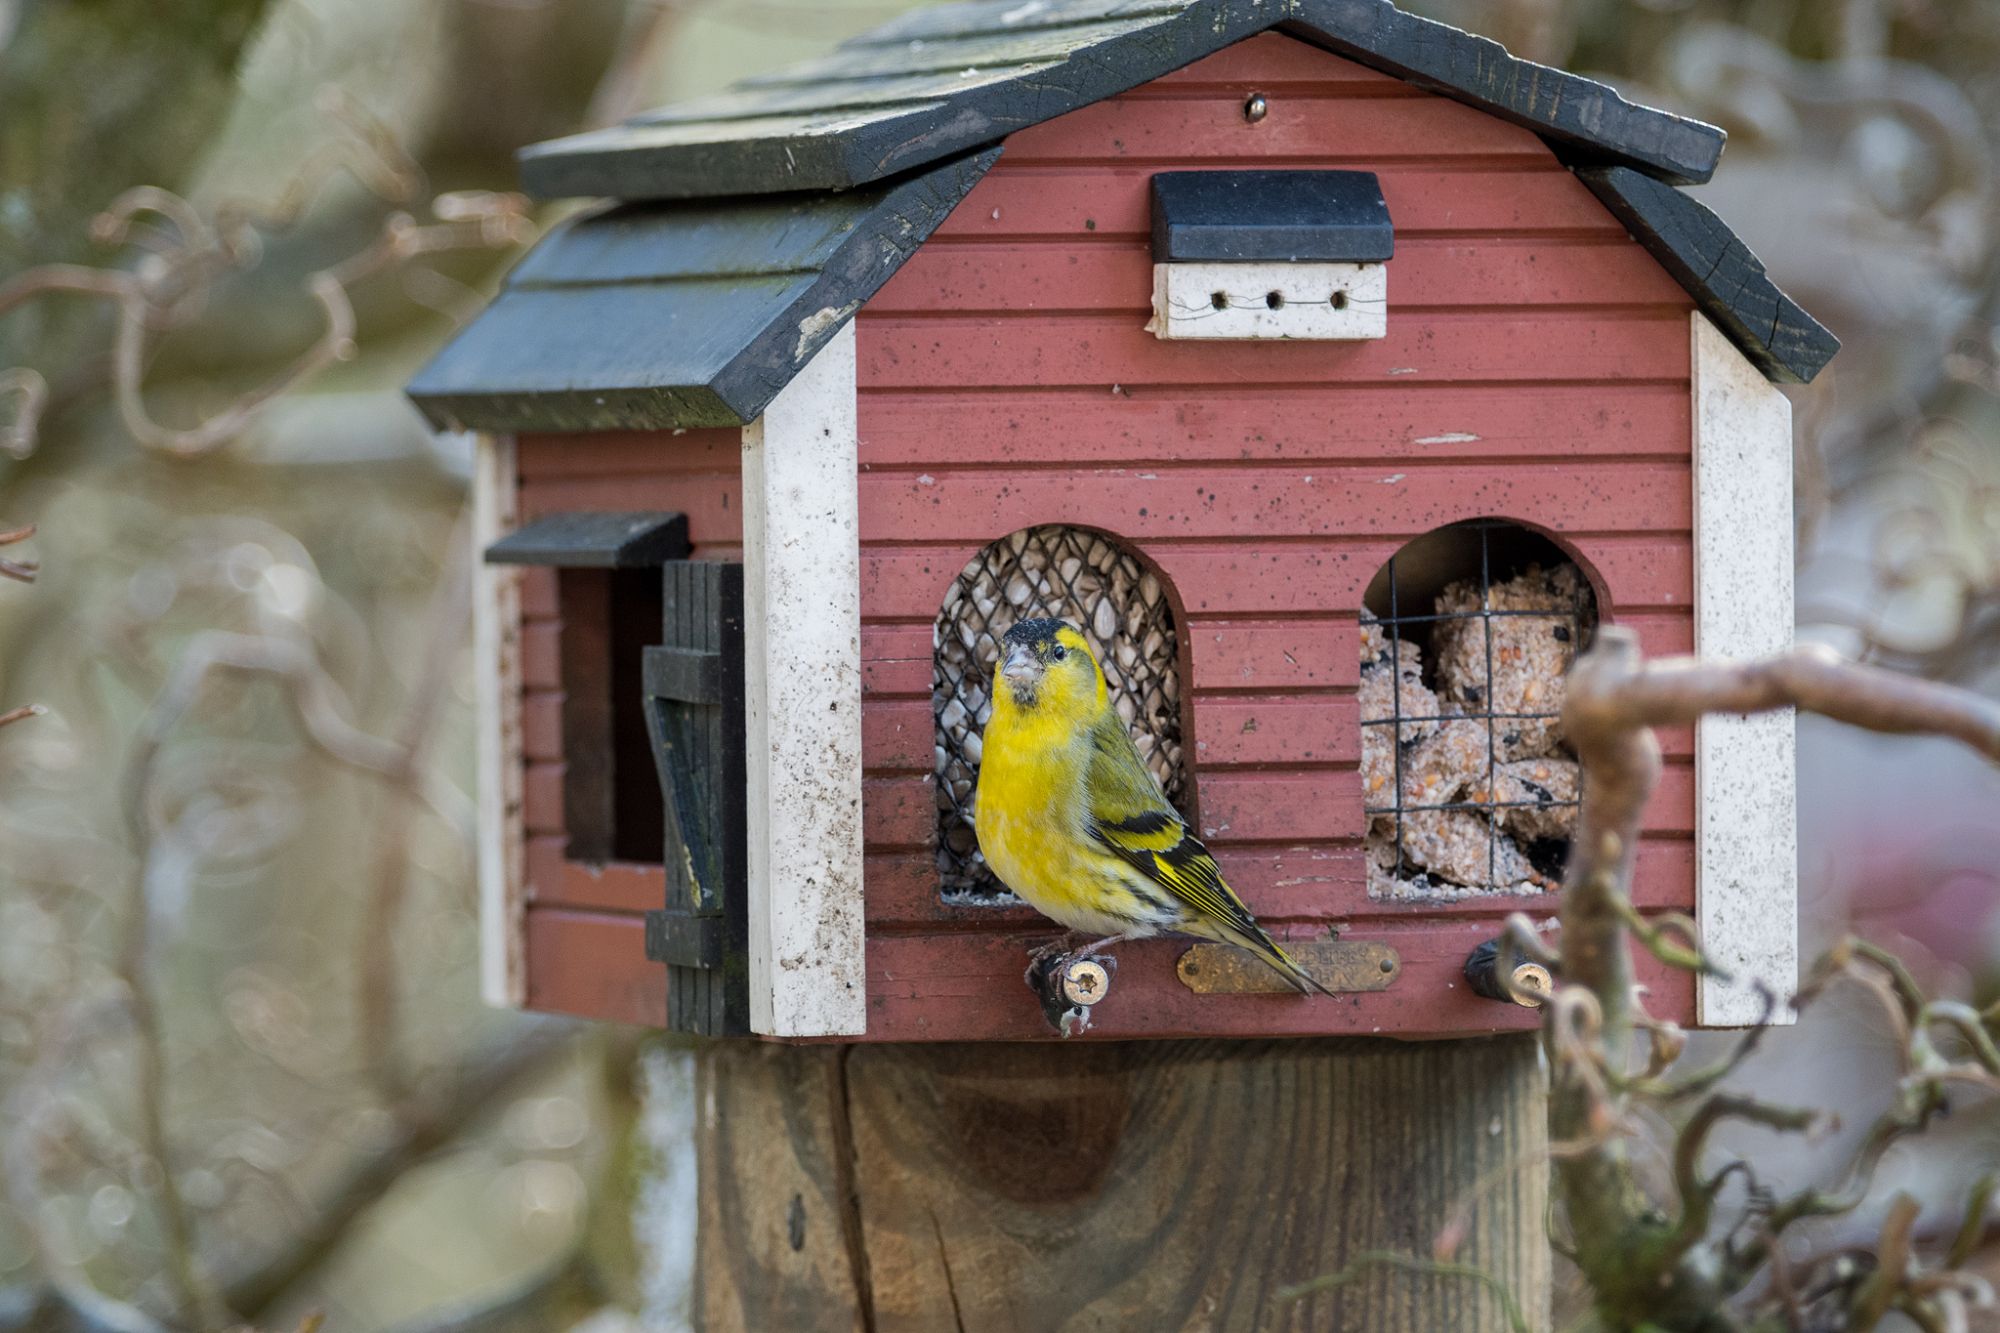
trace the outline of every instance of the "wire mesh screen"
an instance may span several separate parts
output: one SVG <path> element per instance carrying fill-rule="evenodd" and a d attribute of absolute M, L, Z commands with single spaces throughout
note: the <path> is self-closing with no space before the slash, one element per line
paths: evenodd
<path fill-rule="evenodd" d="M 1403 549 L 1378 577 L 1362 616 L 1361 724 L 1370 895 L 1379 898 L 1452 898 L 1484 893 L 1536 894 L 1558 887 L 1580 801 L 1581 774 L 1561 732 L 1564 676 L 1597 624 L 1590 584 L 1552 542 L 1516 525 L 1480 521 L 1440 531 Z"/>
<path fill-rule="evenodd" d="M 979 855 L 972 814 L 984 727 L 991 714 L 991 681 L 1006 630 L 1022 619 L 1056 616 L 1081 630 L 1103 668 L 1114 704 L 1168 801 L 1184 810 L 1179 649 L 1171 606 L 1158 577 L 1115 540 L 1084 529 L 1051 525 L 1018 531 L 989 545 L 956 577 L 944 601 L 934 635 L 933 697 L 936 728 L 937 865 L 943 896 L 957 903 L 1012 901 Z"/>

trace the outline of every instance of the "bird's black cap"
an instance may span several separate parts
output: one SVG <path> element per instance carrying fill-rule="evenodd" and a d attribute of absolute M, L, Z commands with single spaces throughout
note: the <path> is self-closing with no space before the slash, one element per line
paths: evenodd
<path fill-rule="evenodd" d="M 1004 642 L 1010 645 L 1030 646 L 1041 643 L 1052 641 L 1059 630 L 1066 626 L 1066 622 L 1052 618 L 1035 618 L 1018 622 L 1005 632 Z"/>

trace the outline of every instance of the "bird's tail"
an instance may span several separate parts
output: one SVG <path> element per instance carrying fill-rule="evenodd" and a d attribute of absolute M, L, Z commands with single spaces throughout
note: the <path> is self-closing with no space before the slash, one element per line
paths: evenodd
<path fill-rule="evenodd" d="M 1296 960 L 1281 947 L 1259 926 L 1253 926 L 1254 934 L 1232 930 L 1227 932 L 1227 941 L 1251 952 L 1277 972 L 1298 991 L 1305 994 L 1334 995 Z"/>

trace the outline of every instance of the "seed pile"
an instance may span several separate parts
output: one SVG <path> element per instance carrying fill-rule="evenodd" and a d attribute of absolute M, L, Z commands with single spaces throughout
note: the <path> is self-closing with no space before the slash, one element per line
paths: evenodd
<path fill-rule="evenodd" d="M 1495 732 L 1502 761 L 1551 755 L 1561 741 L 1559 716 L 1564 699 L 1564 677 L 1574 657 L 1579 606 L 1586 604 L 1584 586 L 1575 565 L 1563 564 L 1545 573 L 1537 569 L 1491 586 L 1484 609 L 1477 579 L 1449 584 L 1437 599 L 1436 615 L 1472 618 L 1438 620 L 1431 640 L 1442 699 L 1470 713 L 1485 713 L 1489 705 L 1499 717 Z M 1491 639 L 1492 680 L 1486 681 L 1489 626 Z M 1509 718 L 1504 715 L 1542 715 Z"/>
<path fill-rule="evenodd" d="M 991 714 L 990 684 L 1006 631 L 1020 620 L 1049 616 L 1066 620 L 1081 631 L 1102 665 L 1113 703 L 1167 799 L 1178 806 L 1184 797 L 1177 637 L 1169 603 L 1157 577 L 1114 541 L 1080 529 L 1051 525 L 1017 532 L 987 547 L 952 583 L 935 627 L 933 686 L 938 837 L 937 866 L 945 896 L 960 901 L 1005 894 L 979 855 L 972 816 L 983 729 Z"/>
<path fill-rule="evenodd" d="M 1393 640 L 1381 622 L 1363 623 L 1360 689 L 1364 799 L 1372 813 L 1366 838 L 1371 898 L 1464 898 L 1482 893 L 1535 894 L 1556 889 L 1563 846 L 1575 830 L 1578 766 L 1566 752 L 1560 724 L 1564 678 L 1589 620 L 1587 589 L 1574 566 L 1565 564 L 1545 572 L 1538 567 L 1491 587 L 1483 599 L 1477 579 L 1450 584 L 1439 594 L 1432 615 L 1410 617 Z M 1428 650 L 1409 635 L 1429 630 Z"/>

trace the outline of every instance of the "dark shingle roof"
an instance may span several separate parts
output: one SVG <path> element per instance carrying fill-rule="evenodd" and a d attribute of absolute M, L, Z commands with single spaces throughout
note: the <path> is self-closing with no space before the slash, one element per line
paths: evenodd
<path fill-rule="evenodd" d="M 1274 28 L 1536 131 L 1571 163 L 1628 166 L 1673 183 L 1705 182 L 1717 164 L 1726 136 L 1713 126 L 1626 102 L 1606 85 L 1511 56 L 1496 42 L 1400 11 L 1388 0 L 975 0 L 913 12 L 852 40 L 820 60 L 746 81 L 726 93 L 640 115 L 622 125 L 533 146 L 523 154 L 523 181 L 530 192 L 549 197 L 684 198 L 743 192 L 843 189 L 909 171 L 1138 86 L 1256 34 Z"/>
<path fill-rule="evenodd" d="M 1838 350 L 1838 341 L 1771 283 L 1761 264 L 1712 213 L 1673 187 L 1711 176 L 1725 139 L 1715 127 L 1628 103 L 1602 84 L 1514 58 L 1493 42 L 1400 11 L 1388 0 L 976 0 L 911 12 L 808 64 L 747 80 L 725 93 L 644 114 L 621 126 L 538 145 L 523 154 L 524 183 L 543 196 L 600 195 L 633 202 L 558 227 L 519 265 L 496 300 L 419 375 L 409 392 L 434 423 L 500 430 L 557 430 L 738 424 L 753 419 L 821 345 L 891 276 L 990 168 L 1006 135 L 1145 83 L 1260 32 L 1275 29 L 1538 132 L 1691 294 L 1698 306 L 1773 380 L 1809 381 Z"/>
<path fill-rule="evenodd" d="M 753 419 L 869 296 L 889 279 L 992 165 L 996 148 L 954 159 L 921 173 L 839 194 L 767 195 L 673 204 L 627 205 L 573 219 L 544 239 L 515 269 L 497 298 L 421 372 L 407 391 L 432 420 L 442 425 L 515 430 L 557 430 L 741 424 Z"/>
<path fill-rule="evenodd" d="M 1761 261 L 1713 211 L 1681 191 L 1627 168 L 1578 170 L 1577 175 L 1641 243 L 1694 298 L 1698 306 L 1771 381 L 1809 383 L 1840 349 L 1838 339 L 1774 284 Z"/>

